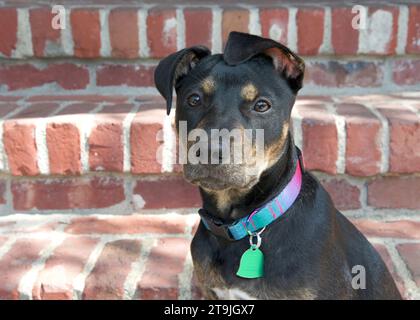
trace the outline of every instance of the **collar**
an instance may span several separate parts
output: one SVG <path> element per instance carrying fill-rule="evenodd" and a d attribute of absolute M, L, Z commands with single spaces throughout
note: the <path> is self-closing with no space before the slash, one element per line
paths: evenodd
<path fill-rule="evenodd" d="M 200 209 L 199 214 L 204 225 L 209 231 L 218 236 L 231 241 L 239 240 L 267 226 L 284 214 L 293 204 L 300 192 L 302 183 L 302 172 L 304 172 L 303 161 L 301 151 L 296 147 L 298 158 L 294 175 L 282 191 L 274 198 L 259 208 L 255 210 L 249 215 L 237 220 L 230 224 L 224 223 L 220 220 L 209 215 L 205 209 Z"/>

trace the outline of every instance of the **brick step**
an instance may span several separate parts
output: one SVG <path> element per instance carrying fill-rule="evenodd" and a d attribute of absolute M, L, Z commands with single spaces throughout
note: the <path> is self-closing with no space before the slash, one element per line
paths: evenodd
<path fill-rule="evenodd" d="M 99 209 L 106 213 L 131 213 L 140 209 L 154 209 L 199 207 L 201 202 L 196 188 L 181 179 L 181 166 L 176 164 L 176 139 L 171 117 L 166 116 L 163 100 L 159 97 L 147 96 L 55 96 L 0 96 L 0 170 L 0 215 L 16 212 L 71 212 L 75 210 L 87 213 Z M 382 208 L 416 212 L 420 207 L 419 192 L 420 182 L 420 130 L 418 94 L 333 97 L 303 97 L 298 99 L 293 114 L 293 130 L 296 142 L 303 151 L 306 169 L 315 171 L 328 190 L 339 209 L 355 211 L 365 214 Z"/>
<path fill-rule="evenodd" d="M 0 299 L 199 299 L 201 296 L 192 275 L 192 263 L 189 251 L 189 245 L 198 221 L 198 214 L 182 214 L 172 212 L 161 214 L 118 216 L 77 216 L 59 215 L 43 216 L 25 215 L 0 217 Z M 378 250 L 386 263 L 404 297 L 408 299 L 420 299 L 420 267 L 419 262 L 420 242 L 420 221 L 400 220 L 389 221 L 360 219 L 352 219 L 356 226 L 365 234 Z"/>

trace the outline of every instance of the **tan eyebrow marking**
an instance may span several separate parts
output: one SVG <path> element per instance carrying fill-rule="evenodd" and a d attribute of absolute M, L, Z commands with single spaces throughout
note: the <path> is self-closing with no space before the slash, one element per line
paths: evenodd
<path fill-rule="evenodd" d="M 214 92 L 215 88 L 215 82 L 212 76 L 205 78 L 202 82 L 201 86 L 203 90 L 206 94 L 210 94 Z"/>
<path fill-rule="evenodd" d="M 242 98 L 246 100 L 247 101 L 252 101 L 256 98 L 258 94 L 258 90 L 253 83 L 248 83 L 242 88 L 241 93 Z"/>

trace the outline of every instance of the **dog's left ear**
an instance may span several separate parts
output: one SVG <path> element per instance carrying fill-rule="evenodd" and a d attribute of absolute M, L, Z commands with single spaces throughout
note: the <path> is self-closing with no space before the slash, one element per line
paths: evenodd
<path fill-rule="evenodd" d="M 167 114 L 169 115 L 172 103 L 172 95 L 173 89 L 176 83 L 181 77 L 186 75 L 193 68 L 194 68 L 198 61 L 211 53 L 209 49 L 203 46 L 194 46 L 196 47 L 187 48 L 174 53 L 161 60 L 156 69 L 154 75 L 155 86 L 167 102 Z"/>
<path fill-rule="evenodd" d="M 270 56 L 273 60 L 274 67 L 285 77 L 294 93 L 297 93 L 302 87 L 305 65 L 303 60 L 293 52 L 285 46 L 273 40 L 257 36 L 239 32 L 231 32 L 227 41 L 223 55 L 225 62 L 230 65 L 236 65 L 244 62 L 250 59 L 256 55 L 262 53 Z"/>

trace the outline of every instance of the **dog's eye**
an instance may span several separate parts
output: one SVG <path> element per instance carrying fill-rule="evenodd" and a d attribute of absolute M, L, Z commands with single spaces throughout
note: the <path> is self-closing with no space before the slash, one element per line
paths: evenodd
<path fill-rule="evenodd" d="M 187 99 L 188 104 L 193 107 L 197 106 L 201 103 L 201 99 L 199 95 L 197 94 L 194 94 L 190 95 Z"/>
<path fill-rule="evenodd" d="M 254 108 L 254 110 L 258 112 L 264 112 L 268 111 L 271 107 L 270 103 L 268 101 L 264 100 L 259 100 L 255 103 Z"/>

